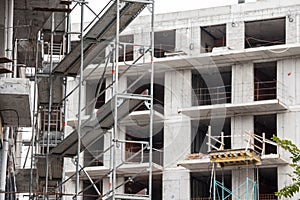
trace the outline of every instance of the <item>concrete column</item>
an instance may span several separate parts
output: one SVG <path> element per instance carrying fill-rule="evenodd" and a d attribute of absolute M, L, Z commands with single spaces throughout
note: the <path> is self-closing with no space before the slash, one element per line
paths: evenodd
<path fill-rule="evenodd" d="M 75 180 L 72 179 L 72 180 L 65 183 L 65 193 L 68 194 L 75 194 L 75 188 L 76 188 L 75 184 Z M 73 196 L 71 195 L 67 195 L 63 197 L 64 199 L 65 200 L 73 200 Z M 79 187 L 78 191 L 81 191 L 83 188 L 83 181 L 80 181 L 79 183 Z M 79 200 L 82 200 L 83 198 L 84 197 L 80 195 L 76 198 Z M 68 177 L 69 176 L 66 176 L 66 180 Z M 74 166 L 73 164 L 73 168 L 75 168 Z"/>
<path fill-rule="evenodd" d="M 244 49 L 244 47 L 245 27 L 244 22 L 240 21 L 235 21 L 227 23 L 226 28 L 226 43 L 228 48 L 234 50 L 240 50 Z"/>
<path fill-rule="evenodd" d="M 249 138 L 245 133 L 245 131 L 249 131 L 253 132 L 254 128 L 254 117 L 252 116 L 237 116 L 231 118 L 231 127 L 232 137 L 231 141 L 232 149 L 235 149 L 246 148 L 247 142 L 244 140 L 247 140 Z"/>
<path fill-rule="evenodd" d="M 237 64 L 232 66 L 232 103 L 242 103 L 253 102 L 254 98 L 254 70 L 253 63 L 245 63 L 243 64 Z"/>
<path fill-rule="evenodd" d="M 253 116 L 239 116 L 235 117 L 231 117 L 231 126 L 232 136 L 231 141 L 232 149 L 236 149 L 245 148 L 247 147 L 247 142 L 244 140 L 248 140 L 249 138 L 246 134 L 245 136 L 245 131 L 249 131 L 253 132 L 254 126 L 254 120 Z M 255 173 L 253 168 L 246 168 L 244 169 L 232 170 L 232 190 L 234 190 L 244 183 L 246 181 L 246 177 L 247 177 L 253 181 L 254 181 L 254 175 Z M 247 190 L 246 186 L 243 186 L 234 194 L 238 195 L 242 199 L 246 199 L 246 196 L 243 195 Z M 252 186 L 251 182 L 249 182 L 248 192 L 250 193 L 252 192 L 251 188 Z"/>
<path fill-rule="evenodd" d="M 254 199 L 253 192 L 252 187 L 253 189 L 253 182 L 251 181 L 254 181 L 255 173 L 254 169 L 239 169 L 237 170 L 232 170 L 232 191 L 234 191 L 234 194 L 238 196 L 239 198 L 232 196 L 233 200 L 244 199 Z M 248 184 L 248 188 L 246 183 L 245 185 L 244 183 L 247 181 L 247 177 L 249 179 Z M 243 184 L 244 184 L 242 187 L 239 187 Z M 248 192 L 248 198 L 247 195 L 247 190 Z"/>
<path fill-rule="evenodd" d="M 277 93 L 278 99 L 279 99 L 287 105 L 291 106 L 293 105 L 300 104 L 300 87 L 296 86 L 300 84 L 300 68 L 299 70 L 300 59 L 285 59 L 287 60 L 282 60 L 277 62 L 277 82 L 278 80 Z"/>
<path fill-rule="evenodd" d="M 299 24 L 298 19 L 299 18 L 294 15 L 288 15 L 286 18 L 286 44 L 294 44 L 300 41 L 297 41 L 297 35 L 298 34 L 297 29 L 299 30 L 299 28 L 297 27 Z"/>
<path fill-rule="evenodd" d="M 103 193 L 102 193 L 103 195 L 110 191 L 109 182 L 109 178 L 105 178 L 103 179 L 103 183 L 102 190 L 103 188 Z M 117 189 L 116 192 L 119 194 L 124 194 L 125 192 L 125 185 L 123 185 Z M 123 176 L 119 176 L 117 179 L 117 185 L 119 185 L 123 183 L 124 183 L 125 179 L 125 177 Z"/>
<path fill-rule="evenodd" d="M 298 146 L 300 145 L 300 138 L 298 134 L 296 134 L 300 132 L 300 111 L 292 111 L 292 112 L 277 114 L 277 136 L 282 139 L 286 139 L 290 140 L 295 144 Z M 291 179 L 292 178 L 287 175 L 292 173 L 293 169 L 287 164 L 285 165 L 278 165 L 277 169 L 278 175 L 278 189 L 281 189 L 286 186 L 292 183 Z M 281 148 L 279 148 L 279 152 L 280 158 L 281 158 L 291 163 L 290 158 L 291 154 Z M 298 193 L 292 198 L 294 199 L 298 199 L 300 198 L 300 194 Z M 282 198 L 283 200 L 287 200 L 289 198 Z"/>
<path fill-rule="evenodd" d="M 295 15 L 296 23 L 296 27 L 297 39 L 296 43 L 300 43 L 300 15 L 298 14 Z"/>
<path fill-rule="evenodd" d="M 194 56 L 199 55 L 200 51 L 200 27 L 194 27 L 190 26 L 190 27 L 178 29 L 176 29 L 176 45 L 175 50 L 182 51 L 187 55 Z"/>
<path fill-rule="evenodd" d="M 136 46 L 134 46 L 134 60 L 138 58 L 138 57 L 142 55 L 141 52 L 141 48 L 143 48 L 143 47 L 139 45 L 146 45 L 144 46 L 144 50 L 148 49 L 150 47 L 151 43 L 150 44 L 151 38 L 150 32 L 143 32 L 142 28 L 141 30 L 137 30 L 140 32 L 136 32 L 134 35 L 134 43 L 138 45 Z M 150 52 L 148 52 L 145 56 L 145 57 L 140 60 L 140 62 L 144 60 L 150 60 L 151 56 Z"/>
<path fill-rule="evenodd" d="M 78 87 L 70 96 L 68 99 L 67 110 L 70 112 L 67 112 L 67 119 L 75 119 L 77 114 L 78 106 L 78 97 L 79 93 L 78 92 Z M 67 89 L 68 93 L 79 84 L 79 80 L 74 78 L 68 78 L 67 81 L 68 81 L 67 85 Z M 84 97 L 86 93 L 86 84 L 84 83 L 82 90 L 82 97 L 81 104 L 81 108 L 85 107 L 86 103 L 86 98 Z M 85 109 L 82 113 L 82 116 L 84 116 L 86 112 L 85 113 Z"/>
<path fill-rule="evenodd" d="M 1 167 L 0 182 L 0 192 L 5 192 L 6 178 L 7 166 L 7 162 L 9 147 L 8 138 L 9 140 L 9 128 L 5 128 L 3 132 L 3 140 L 2 157 Z M 5 199 L 5 195 L 4 193 L 0 193 L 0 200 L 4 200 Z"/>
<path fill-rule="evenodd" d="M 168 200 L 183 200 L 190 199 L 190 174 L 188 170 L 179 168 L 170 168 L 163 171 L 163 198 L 161 199 Z"/>
<path fill-rule="evenodd" d="M 189 117 L 182 115 L 178 114 L 178 109 L 183 107 L 187 107 L 191 106 L 191 92 L 192 88 L 190 84 L 191 84 L 191 70 L 186 70 L 184 71 L 171 71 L 165 73 L 165 113 L 165 119 L 166 117 L 164 128 L 164 167 L 174 167 L 177 165 L 177 161 L 183 159 L 190 153 L 191 137 L 191 124 Z"/>
<path fill-rule="evenodd" d="M 183 71 L 170 71 L 165 73 L 165 118 L 166 118 L 164 126 L 164 166 L 165 170 L 163 174 L 163 199 L 186 199 L 190 198 L 190 181 L 189 172 L 185 169 L 177 167 L 177 162 L 184 159 L 190 153 L 191 139 L 191 123 L 188 117 L 178 114 L 178 108 L 187 107 L 191 106 L 191 70 L 185 70 Z"/>

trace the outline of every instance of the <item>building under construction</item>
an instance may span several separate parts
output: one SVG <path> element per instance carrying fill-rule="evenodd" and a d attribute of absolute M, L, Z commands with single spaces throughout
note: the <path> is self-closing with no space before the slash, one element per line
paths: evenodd
<path fill-rule="evenodd" d="M 86 199 L 187 200 L 217 200 L 222 199 L 269 200 L 278 199 L 274 193 L 291 182 L 290 154 L 279 148 L 271 139 L 273 135 L 290 140 L 300 146 L 297 134 L 300 128 L 300 81 L 297 66 L 300 62 L 300 2 L 296 0 L 258 0 L 254 2 L 238 1 L 233 5 L 155 15 L 155 0 L 110 0 L 97 12 L 86 1 L 52 0 L 0 0 L 0 140 L 1 177 L 0 188 L 0 200 L 31 199 Z M 80 23 L 72 24 L 71 17 L 75 10 L 79 11 Z M 84 12 L 90 12 L 95 18 L 90 22 L 86 23 Z"/>

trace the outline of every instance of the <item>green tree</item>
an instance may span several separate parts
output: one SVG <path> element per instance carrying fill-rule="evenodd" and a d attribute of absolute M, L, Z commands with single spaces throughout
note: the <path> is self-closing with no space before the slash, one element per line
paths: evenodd
<path fill-rule="evenodd" d="M 287 198 L 292 198 L 295 194 L 299 192 L 300 186 L 300 166 L 298 163 L 300 160 L 300 149 L 292 142 L 288 140 L 282 140 L 277 137 L 274 135 L 273 134 L 272 140 L 278 144 L 281 147 L 287 151 L 291 154 L 291 163 L 289 164 L 293 169 L 292 173 L 288 175 L 290 176 L 292 180 L 292 184 L 284 187 L 274 194 L 276 195 L 280 198 L 284 197 Z"/>

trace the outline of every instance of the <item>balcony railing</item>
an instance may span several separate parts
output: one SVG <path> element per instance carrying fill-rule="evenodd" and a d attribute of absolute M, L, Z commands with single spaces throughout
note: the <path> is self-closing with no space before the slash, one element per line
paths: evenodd
<path fill-rule="evenodd" d="M 140 146 L 127 146 L 126 149 L 125 156 L 126 162 L 129 158 L 130 159 L 129 162 L 136 163 L 145 163 L 149 162 L 149 151 L 146 149 L 142 151 Z M 159 150 L 157 150 L 153 148 L 153 162 L 157 164 L 162 165 L 163 163 L 163 152 Z"/>
<path fill-rule="evenodd" d="M 231 103 L 231 85 L 224 85 L 226 86 L 221 86 L 202 88 L 194 88 L 192 92 L 192 98 L 193 106 L 202 105 L 209 105 L 218 104 Z"/>
<path fill-rule="evenodd" d="M 254 99 L 255 101 L 264 100 L 276 99 L 277 97 L 277 81 L 255 81 L 254 84 Z"/>

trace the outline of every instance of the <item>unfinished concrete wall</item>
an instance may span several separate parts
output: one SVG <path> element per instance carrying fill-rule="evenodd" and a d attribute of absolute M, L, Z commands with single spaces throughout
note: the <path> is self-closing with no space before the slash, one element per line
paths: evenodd
<path fill-rule="evenodd" d="M 134 60 L 141 56 L 143 51 L 147 50 L 150 47 L 151 43 L 151 37 L 150 32 L 144 32 L 143 29 L 138 29 L 134 34 L 134 43 L 138 45 L 136 46 L 134 46 Z M 143 59 L 150 59 L 151 55 L 149 52 L 145 55 L 146 56 L 139 61 L 143 61 Z"/>
<path fill-rule="evenodd" d="M 176 168 L 172 168 L 174 169 L 170 169 L 164 170 L 163 175 L 163 199 L 166 200 L 185 200 L 190 198 L 190 175 L 189 171 L 183 168 L 180 169 Z"/>
<path fill-rule="evenodd" d="M 68 109 L 67 115 L 67 119 L 70 120 L 72 119 L 73 120 L 75 119 L 78 112 L 78 105 L 79 89 L 77 88 L 69 97 L 67 103 L 67 111 Z M 67 91 L 69 91 L 69 92 L 78 85 L 79 82 L 78 79 L 68 77 L 67 82 Z M 81 108 L 83 108 L 86 104 L 86 100 L 85 95 L 86 85 L 84 84 L 82 89 L 82 93 Z M 86 111 L 82 112 L 82 116 L 84 116 L 85 112 Z"/>
<path fill-rule="evenodd" d="M 300 131 L 300 110 L 297 111 L 285 113 L 277 114 L 277 136 L 282 139 L 287 139 L 293 141 L 293 143 L 297 145 L 298 147 L 300 144 L 300 137 L 297 135 Z M 288 174 L 291 174 L 293 170 L 290 166 L 286 165 L 279 165 L 278 168 L 278 189 L 280 189 L 292 183 L 291 178 Z M 281 158 L 285 160 L 290 162 L 289 156 L 290 157 L 291 155 L 286 151 L 281 148 L 279 148 L 279 153 Z M 300 198 L 300 194 L 298 193 L 292 198 L 294 199 L 298 199 Z M 289 198 L 283 198 L 285 200 Z"/>
<path fill-rule="evenodd" d="M 233 65 L 232 68 L 232 103 L 242 103 L 253 102 L 254 98 L 254 72 L 253 63 L 249 62 L 250 63 L 237 64 Z"/>
<path fill-rule="evenodd" d="M 191 106 L 191 70 L 186 70 L 184 71 L 171 71 L 165 73 L 165 106 L 164 111 L 166 119 L 164 127 L 164 166 L 176 166 L 176 162 L 179 160 L 184 159 L 187 154 L 190 153 L 191 137 L 190 133 L 191 131 L 191 123 L 188 117 L 178 114 L 178 110 L 179 108 Z"/>
<path fill-rule="evenodd" d="M 244 49 L 245 25 L 243 21 L 234 21 L 230 22 L 227 22 L 226 29 L 227 30 L 226 35 L 226 43 L 228 48 L 234 50 L 240 50 Z M 239 18 L 236 19 L 239 20 Z"/>
<path fill-rule="evenodd" d="M 245 140 L 248 139 L 248 136 L 245 136 L 245 131 L 251 131 L 253 134 L 254 128 L 254 120 L 253 116 L 237 116 L 231 118 L 231 131 L 232 137 L 231 144 L 233 149 L 246 148 L 246 144 Z"/>
<path fill-rule="evenodd" d="M 176 168 L 178 160 L 182 160 L 190 153 L 191 139 L 191 123 L 189 118 L 181 115 L 177 113 L 179 108 L 191 106 L 191 93 L 192 89 L 191 84 L 191 70 L 185 70 L 183 71 L 170 71 L 165 73 L 165 106 L 164 111 L 166 119 L 164 126 L 164 167 L 167 170 L 163 172 L 163 199 L 187 199 L 190 195 L 190 185 L 188 170 Z"/>
<path fill-rule="evenodd" d="M 286 44 L 292 44 L 297 43 L 297 38 L 298 32 L 296 31 L 297 29 L 300 30 L 297 27 L 298 23 L 299 23 L 295 17 L 296 16 L 290 15 L 289 14 L 286 18 Z"/>
<path fill-rule="evenodd" d="M 295 106 L 300 104 L 300 71 L 299 67 L 300 63 L 300 59 L 298 58 L 296 59 L 289 59 L 278 61 L 277 66 L 277 71 L 278 89 L 277 87 L 278 98 L 282 101 L 287 105 L 291 106 Z"/>

